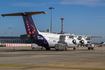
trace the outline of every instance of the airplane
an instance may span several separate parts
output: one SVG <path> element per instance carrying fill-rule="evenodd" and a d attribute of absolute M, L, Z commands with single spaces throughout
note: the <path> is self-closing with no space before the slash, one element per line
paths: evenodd
<path fill-rule="evenodd" d="M 32 42 L 38 44 L 36 45 L 42 46 L 46 48 L 46 50 L 50 50 L 51 48 L 55 48 L 55 45 L 59 43 L 67 44 L 68 46 L 69 47 L 75 49 L 78 44 L 85 45 L 91 42 L 91 38 L 101 38 L 103 37 L 95 36 L 88 36 L 78 35 L 64 34 L 59 34 L 49 33 L 41 32 L 37 29 L 35 24 L 34 23 L 33 19 L 32 18 L 33 15 L 46 14 L 44 11 L 39 11 L 41 12 L 30 12 L 18 13 L 6 14 L 2 14 L 3 18 L 5 16 L 22 16 L 24 21 L 25 28 L 27 33 L 26 35 L 22 35 L 21 37 L 23 37 L 23 38 L 27 36 L 28 38 L 32 40 Z"/>

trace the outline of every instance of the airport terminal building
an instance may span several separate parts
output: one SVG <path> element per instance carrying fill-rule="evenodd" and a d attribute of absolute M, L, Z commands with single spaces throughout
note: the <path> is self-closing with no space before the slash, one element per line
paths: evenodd
<path fill-rule="evenodd" d="M 22 44 L 27 43 L 33 43 L 31 41 L 27 40 L 23 40 L 19 37 L 2 37 L 4 36 L 0 37 L 0 45 L 3 45 L 7 43 L 18 43 Z"/>
<path fill-rule="evenodd" d="M 27 34 L 23 35 L 20 35 L 20 37 L 18 36 L 0 36 L 0 45 L 11 44 L 32 44 L 32 41 L 30 39 L 29 40 L 27 36 L 29 36 Z M 40 31 L 43 32 L 47 32 L 45 31 Z M 49 32 L 49 31 L 50 30 L 46 31 Z"/>

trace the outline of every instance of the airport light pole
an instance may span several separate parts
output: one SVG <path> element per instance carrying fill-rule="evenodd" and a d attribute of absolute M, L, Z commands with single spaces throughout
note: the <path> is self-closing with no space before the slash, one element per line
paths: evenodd
<path fill-rule="evenodd" d="M 12 36 L 12 31 L 11 33 L 11 38 Z"/>
<path fill-rule="evenodd" d="M 50 26 L 50 30 L 52 33 L 52 9 L 55 9 L 52 7 L 48 8 L 51 9 L 51 19 L 50 23 L 51 21 Z"/>
<path fill-rule="evenodd" d="M 9 28 L 9 37 L 10 35 L 10 30 L 13 28 L 9 27 L 8 30 Z"/>
<path fill-rule="evenodd" d="M 6 37 L 6 33 L 5 31 L 5 35 Z"/>

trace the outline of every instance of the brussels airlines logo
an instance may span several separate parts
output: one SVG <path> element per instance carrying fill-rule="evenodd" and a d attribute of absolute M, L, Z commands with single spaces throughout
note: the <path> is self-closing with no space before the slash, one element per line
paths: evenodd
<path fill-rule="evenodd" d="M 26 19 L 26 23 L 29 35 L 30 34 L 34 34 L 35 30 L 36 32 L 34 25 L 31 24 L 30 26 L 27 20 Z"/>

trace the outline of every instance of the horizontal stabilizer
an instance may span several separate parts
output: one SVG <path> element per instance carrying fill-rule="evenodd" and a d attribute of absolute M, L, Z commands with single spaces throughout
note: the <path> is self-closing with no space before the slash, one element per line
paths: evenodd
<path fill-rule="evenodd" d="M 41 14 L 47 14 L 43 11 L 39 12 L 28 12 L 20 13 L 16 13 L 6 14 L 2 14 L 3 18 L 5 16 L 29 16 Z"/>

